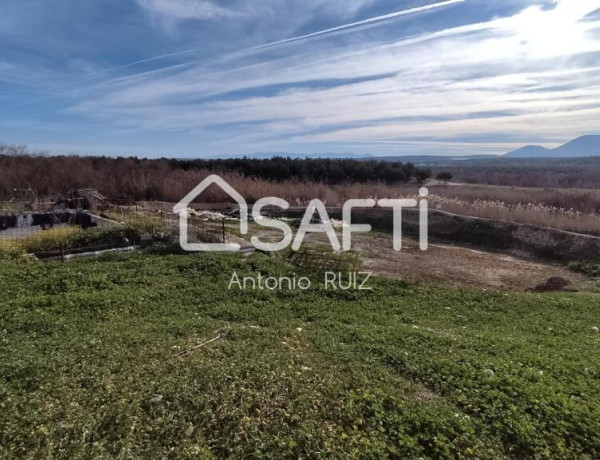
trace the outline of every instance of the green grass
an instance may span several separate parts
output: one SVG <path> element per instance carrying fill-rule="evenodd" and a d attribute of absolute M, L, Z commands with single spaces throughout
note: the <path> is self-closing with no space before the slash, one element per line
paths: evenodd
<path fill-rule="evenodd" d="M 595 262 L 583 261 L 579 261 L 577 262 L 573 262 L 569 264 L 569 268 L 573 270 L 584 274 L 591 277 L 600 278 L 600 263 Z"/>
<path fill-rule="evenodd" d="M 518 294 L 459 290 L 379 279 L 369 282 L 374 291 L 327 291 L 316 274 L 310 291 L 227 291 L 233 269 L 241 276 L 257 273 L 288 276 L 299 269 L 261 255 L 245 259 L 230 255 L 199 255 L 195 256 L 132 254 L 62 264 L 2 263 L 0 274 L 0 457 L 63 458 L 433 458 L 600 458 L 600 336 L 591 327 L 600 326 L 599 297 L 585 294 Z M 171 356 L 226 331 L 225 337 L 181 358 Z"/>

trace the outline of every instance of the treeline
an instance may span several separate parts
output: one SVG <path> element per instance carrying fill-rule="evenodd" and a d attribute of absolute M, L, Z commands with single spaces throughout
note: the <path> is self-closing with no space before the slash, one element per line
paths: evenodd
<path fill-rule="evenodd" d="M 293 196 L 293 190 L 301 185 L 372 184 L 396 184 L 427 179 L 431 173 L 426 170 L 420 170 L 409 164 L 346 160 L 301 160 L 282 158 L 267 160 L 239 159 L 235 160 L 190 160 L 122 158 L 67 156 L 48 156 L 28 153 L 26 149 L 0 146 L 0 201 L 15 199 L 28 199 L 34 195 L 42 199 L 55 197 L 73 190 L 84 188 L 96 189 L 111 199 L 126 197 L 136 200 L 178 201 L 209 173 L 218 173 L 247 189 L 239 191 L 252 195 L 252 189 L 271 183 L 281 184 L 277 189 L 290 188 L 289 196 Z"/>
<path fill-rule="evenodd" d="M 506 186 L 549 188 L 585 188 L 596 189 L 600 188 L 600 158 L 575 158 L 566 160 L 544 159 L 530 161 L 526 160 L 513 160 L 514 164 L 510 165 L 486 164 L 463 166 L 444 166 L 443 170 L 453 175 L 454 181 L 476 184 L 484 184 Z"/>
<path fill-rule="evenodd" d="M 431 170 L 416 168 L 412 163 L 384 162 L 372 160 L 362 161 L 346 159 L 296 159 L 281 157 L 276 157 L 269 159 L 253 159 L 247 158 L 208 160 L 169 160 L 173 168 L 186 170 L 205 169 L 215 173 L 226 172 L 238 173 L 246 177 L 251 177 L 280 182 L 295 180 L 309 181 L 328 184 L 382 182 L 389 184 L 400 183 L 405 183 L 413 179 L 421 181 L 431 177 Z"/>

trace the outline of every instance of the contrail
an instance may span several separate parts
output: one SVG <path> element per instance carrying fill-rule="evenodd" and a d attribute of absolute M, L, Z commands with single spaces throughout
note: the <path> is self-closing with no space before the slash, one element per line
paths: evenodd
<path fill-rule="evenodd" d="M 359 21 L 304 35 L 264 44 L 254 47 L 236 51 L 215 60 L 212 64 L 228 60 L 247 53 L 280 45 L 329 34 L 342 31 L 361 26 L 375 25 L 376 23 L 408 15 L 440 8 L 446 6 L 465 2 L 466 0 L 448 0 L 423 6 L 400 11 Z M 69 85 L 86 82 L 111 73 L 117 70 L 134 67 L 141 64 L 194 53 L 201 50 L 203 48 L 192 48 L 186 50 L 147 58 L 100 71 L 70 82 Z M 52 96 L 48 96 L 42 100 L 51 99 L 64 93 L 59 93 Z M 178 66 L 167 66 L 166 69 Z M 156 70 L 164 70 L 164 67 Z"/>
<path fill-rule="evenodd" d="M 241 50 L 231 53 L 223 58 L 221 58 L 226 60 L 250 52 L 311 38 L 329 34 L 357 27 L 376 23 L 395 18 L 427 11 L 451 5 L 465 2 L 467 0 L 446 0 L 440 2 L 400 11 L 359 21 L 304 35 L 272 42 Z M 114 71 L 136 66 L 141 64 L 169 58 L 193 53 L 198 51 L 202 48 L 194 48 L 186 50 L 148 58 L 104 70 L 77 80 L 71 83 L 77 83 L 93 79 Z"/>
<path fill-rule="evenodd" d="M 98 77 L 105 74 L 113 71 L 135 66 L 141 64 L 164 59 L 192 53 L 198 51 L 200 48 L 193 48 L 195 49 L 190 49 L 173 53 L 152 57 L 128 63 L 123 65 L 110 68 L 98 72 L 81 78 L 70 83 L 77 83 Z"/>
<path fill-rule="evenodd" d="M 359 21 L 304 35 L 264 44 L 245 50 L 248 51 L 252 51 L 274 46 L 284 44 L 328 34 L 356 27 L 379 22 L 399 17 L 426 11 L 435 9 L 459 3 L 462 3 L 467 0 L 448 0 L 436 3 L 400 11 Z"/>

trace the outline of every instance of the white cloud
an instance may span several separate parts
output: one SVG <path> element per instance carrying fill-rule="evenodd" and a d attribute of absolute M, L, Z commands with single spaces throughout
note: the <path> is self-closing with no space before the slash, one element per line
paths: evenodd
<path fill-rule="evenodd" d="M 236 16 L 236 12 L 218 5 L 209 0 L 136 0 L 139 5 L 153 14 L 176 20 L 197 19 L 201 20 L 218 18 Z"/>
<path fill-rule="evenodd" d="M 289 27 L 288 32 L 292 32 L 298 26 L 313 18 L 316 12 L 321 16 L 342 19 L 351 18 L 366 6 L 375 2 L 375 0 L 262 0 L 256 3 L 243 0 L 231 0 L 226 8 L 216 0 L 135 0 L 141 7 L 153 14 L 167 20 L 187 20 L 192 19 L 203 20 L 243 16 L 261 21 L 277 19 L 277 22 L 271 22 L 270 26 L 278 30 L 280 26 Z"/>
<path fill-rule="evenodd" d="M 307 145 L 318 143 L 395 143 L 416 138 L 431 138 L 444 146 L 444 140 L 478 135 L 490 139 L 509 136 L 527 141 L 534 137 L 554 141 L 596 131 L 600 110 L 600 67 L 590 65 L 582 56 L 591 53 L 600 54 L 600 37 L 588 33 L 600 23 L 580 20 L 600 6 L 600 0 L 559 0 L 552 10 L 531 6 L 512 16 L 439 31 L 384 44 L 352 42 L 347 46 L 306 48 L 282 61 L 257 61 L 237 67 L 209 69 L 199 66 L 121 79 L 99 87 L 106 95 L 90 98 L 73 109 L 79 113 L 91 113 L 107 122 L 116 120 L 124 126 L 154 129 L 203 129 L 219 123 L 262 123 L 253 126 L 251 137 L 240 131 L 232 143 L 251 138 L 254 143 L 276 137 Z M 276 86 L 294 85 L 272 94 L 219 98 L 222 94 L 253 88 Z M 500 149 L 504 144 L 490 141 L 481 145 L 482 150 Z M 335 86 L 314 83 L 332 79 L 350 80 Z M 201 99 L 207 97 L 215 98 L 209 103 Z"/>

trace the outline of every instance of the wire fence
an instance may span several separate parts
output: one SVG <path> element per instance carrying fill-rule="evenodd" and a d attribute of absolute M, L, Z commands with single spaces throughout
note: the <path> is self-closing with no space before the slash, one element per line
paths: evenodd
<path fill-rule="evenodd" d="M 164 234 L 179 235 L 180 221 L 179 215 L 172 212 L 171 206 L 155 205 L 151 208 L 142 207 L 137 205 L 129 206 L 117 206 L 109 206 L 98 216 L 103 219 L 107 219 L 111 222 L 117 222 L 123 225 L 130 226 L 151 235 Z M 222 214 L 209 211 L 200 211 L 188 210 L 188 240 L 207 243 L 226 243 L 230 236 L 230 230 L 226 224 L 226 217 Z"/>

